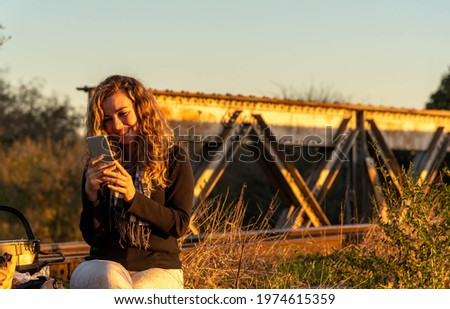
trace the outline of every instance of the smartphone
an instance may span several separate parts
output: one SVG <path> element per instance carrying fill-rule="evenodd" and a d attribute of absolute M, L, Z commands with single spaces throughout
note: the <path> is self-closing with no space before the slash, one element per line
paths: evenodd
<path fill-rule="evenodd" d="M 106 162 L 110 162 L 114 161 L 114 157 L 112 152 L 106 135 L 99 135 L 97 136 L 90 136 L 86 138 L 86 142 L 91 156 L 93 158 L 97 157 L 103 154 L 104 156 L 102 160 L 102 161 Z"/>

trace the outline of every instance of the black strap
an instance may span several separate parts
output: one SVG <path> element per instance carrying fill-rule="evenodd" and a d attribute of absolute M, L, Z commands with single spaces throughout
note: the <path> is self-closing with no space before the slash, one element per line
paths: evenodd
<path fill-rule="evenodd" d="M 8 206 L 0 205 L 0 211 L 6 211 L 11 213 L 17 216 L 20 220 L 25 229 L 27 236 L 29 240 L 34 240 L 35 238 L 30 225 L 28 221 L 24 215 L 18 210 L 12 207 Z"/>

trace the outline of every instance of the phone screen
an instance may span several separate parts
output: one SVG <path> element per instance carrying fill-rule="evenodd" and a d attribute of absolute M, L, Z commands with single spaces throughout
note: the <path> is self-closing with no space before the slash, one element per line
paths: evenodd
<path fill-rule="evenodd" d="M 102 161 L 109 162 L 115 161 L 106 135 L 101 135 L 97 136 L 90 136 L 86 138 L 86 140 L 89 150 L 91 157 L 93 158 L 97 157 L 101 155 L 104 155 Z"/>

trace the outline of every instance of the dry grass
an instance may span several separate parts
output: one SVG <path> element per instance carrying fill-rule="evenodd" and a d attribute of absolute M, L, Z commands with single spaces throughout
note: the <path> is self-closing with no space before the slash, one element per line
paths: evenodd
<path fill-rule="evenodd" d="M 283 261 L 285 252 L 277 247 L 277 241 L 282 240 L 284 235 L 269 238 L 253 231 L 256 230 L 267 230 L 269 226 L 268 221 L 274 208 L 270 207 L 271 211 L 256 219 L 254 223 L 244 226 L 244 218 L 246 207 L 242 192 L 238 200 L 230 203 L 227 202 L 227 198 L 218 197 L 203 204 L 194 218 L 196 226 L 201 230 L 202 236 L 196 244 L 194 249 L 185 251 L 182 257 L 184 268 L 185 284 L 186 288 L 206 289 L 251 288 L 272 288 L 271 284 L 279 277 L 279 264 Z"/>

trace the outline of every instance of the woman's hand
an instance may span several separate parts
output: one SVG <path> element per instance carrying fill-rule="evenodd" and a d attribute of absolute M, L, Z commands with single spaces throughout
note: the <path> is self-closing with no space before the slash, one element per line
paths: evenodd
<path fill-rule="evenodd" d="M 103 173 L 102 181 L 107 182 L 109 187 L 111 191 L 116 192 L 122 194 L 126 202 L 130 202 L 134 198 L 136 191 L 131 175 L 125 170 L 121 164 L 114 160 L 114 167 L 117 168 L 113 171 L 112 169 L 105 169 Z"/>
<path fill-rule="evenodd" d="M 100 188 L 101 183 L 103 183 L 102 177 L 104 176 L 105 171 L 109 171 L 115 169 L 116 165 L 112 162 L 102 162 L 103 156 L 99 156 L 90 160 L 87 167 L 86 174 L 85 191 L 87 195 L 88 200 L 92 202 L 96 202 L 98 198 L 97 196 L 97 192 Z"/>

